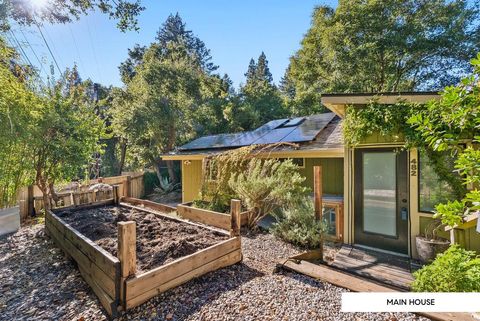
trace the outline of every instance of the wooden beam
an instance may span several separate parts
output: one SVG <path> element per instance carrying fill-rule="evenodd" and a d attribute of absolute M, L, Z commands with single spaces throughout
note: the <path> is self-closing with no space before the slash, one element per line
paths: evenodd
<path fill-rule="evenodd" d="M 241 209 L 241 201 L 236 199 L 232 199 L 231 202 L 231 209 L 230 207 L 231 215 L 231 220 L 230 235 L 231 237 L 240 236 L 241 221 L 241 217 L 240 213 Z"/>
<path fill-rule="evenodd" d="M 112 193 L 113 191 L 113 196 L 114 204 L 117 205 L 119 204 L 120 200 L 119 189 L 119 185 L 113 185 L 112 188 L 113 188 Z"/>
<path fill-rule="evenodd" d="M 320 166 L 314 166 L 314 196 L 315 212 L 315 216 L 317 220 L 321 220 L 323 215 L 322 194 L 323 194 L 322 175 L 322 167 Z"/>
<path fill-rule="evenodd" d="M 120 294 L 120 302 L 125 309 L 127 305 L 126 294 L 126 281 L 130 276 L 134 276 L 136 272 L 136 223 L 132 221 L 126 222 L 117 222 L 118 234 L 118 258 L 120 261 L 120 284 L 119 288 Z"/>
<path fill-rule="evenodd" d="M 121 278 L 127 278 L 130 276 L 135 274 L 136 270 L 136 223 L 133 221 L 126 222 L 117 222 L 118 232 L 118 259 L 120 260 L 121 268 Z"/>
<path fill-rule="evenodd" d="M 315 216 L 316 220 L 321 221 L 323 216 L 323 209 L 322 198 L 323 193 L 322 170 L 322 166 L 314 166 L 314 202 Z M 323 262 L 323 235 L 319 235 L 320 239 L 319 250 L 320 258 Z"/>

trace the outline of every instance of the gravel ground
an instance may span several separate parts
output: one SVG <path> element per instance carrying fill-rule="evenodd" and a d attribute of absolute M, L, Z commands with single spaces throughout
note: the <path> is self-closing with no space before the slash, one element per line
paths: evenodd
<path fill-rule="evenodd" d="M 371 320 L 428 320 L 411 314 L 403 313 L 388 313 L 380 314 L 368 313 L 348 314 L 339 312 L 340 306 L 340 294 L 346 290 L 297 274 L 287 272 L 272 274 L 276 261 L 298 252 L 294 247 L 277 240 L 266 233 L 242 237 L 244 258 L 243 262 L 209 274 L 166 292 L 131 310 L 120 320 L 346 320 L 350 321 Z M 0 320 L 106 320 L 107 317 L 93 293 L 74 267 L 43 233 L 43 225 L 26 226 L 12 236 L 0 238 Z"/>

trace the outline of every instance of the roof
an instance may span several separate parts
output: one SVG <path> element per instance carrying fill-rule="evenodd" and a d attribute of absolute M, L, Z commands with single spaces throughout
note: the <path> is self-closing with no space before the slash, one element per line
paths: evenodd
<path fill-rule="evenodd" d="M 201 137 L 191 142 L 180 147 L 174 152 L 162 156 L 163 159 L 182 159 L 197 158 L 195 156 L 202 158 L 209 155 L 220 153 L 227 150 L 251 145 L 264 144 L 271 144 L 281 142 L 287 142 L 294 143 L 299 147 L 287 146 L 279 147 L 274 150 L 269 152 L 269 155 L 282 154 L 291 154 L 298 157 L 306 157 L 301 155 L 313 155 L 313 153 L 327 153 L 336 157 L 343 157 L 343 138 L 341 126 L 341 119 L 332 112 L 304 117 L 299 117 L 291 119 L 286 119 L 274 120 L 256 129 L 256 130 L 232 134 L 224 134 L 207 136 Z"/>
<path fill-rule="evenodd" d="M 425 103 L 431 100 L 440 98 L 439 92 L 426 91 L 428 92 L 392 92 L 370 93 L 342 93 L 322 94 L 321 102 L 329 109 L 342 118 L 345 116 L 345 107 L 351 105 L 364 105 L 369 103 L 375 101 L 381 104 L 393 104 L 404 101 L 414 103 Z"/>

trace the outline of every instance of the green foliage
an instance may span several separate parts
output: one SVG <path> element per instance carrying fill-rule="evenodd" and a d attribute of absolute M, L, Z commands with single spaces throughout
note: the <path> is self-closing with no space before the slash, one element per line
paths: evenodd
<path fill-rule="evenodd" d="M 231 83 L 228 78 L 210 74 L 217 68 L 210 62 L 211 57 L 203 42 L 189 31 L 178 15 L 170 15 L 157 34 L 156 41 L 147 48 L 138 46 L 129 52 L 130 57 L 120 68 L 126 86 L 125 90 L 117 90 L 113 93 L 112 126 L 116 136 L 128 141 L 130 154 L 135 154 L 143 164 L 154 167 L 160 180 L 160 155 L 170 152 L 177 146 L 185 143 L 201 135 L 214 132 L 222 132 L 228 129 L 223 113 L 231 94 Z M 173 184 L 178 181 L 172 162 L 168 160 L 169 175 Z"/>
<path fill-rule="evenodd" d="M 479 84 L 480 72 L 480 53 L 477 58 L 472 60 L 474 72 L 471 76 L 465 77 L 459 85 L 445 88 L 439 101 L 432 101 L 426 107 L 410 117 L 409 124 L 420 133 L 420 140 L 424 140 L 430 149 L 437 151 L 447 151 L 458 154 L 455 167 L 463 177 L 464 185 L 473 184 L 474 188 L 461 202 L 450 203 L 437 206 L 437 216 L 449 224 L 453 223 L 457 224 L 461 222 L 463 216 L 472 211 L 478 210 L 478 205 L 480 201 L 480 193 L 477 186 L 480 181 L 480 152 L 476 149 L 480 136 L 480 119 L 479 115 L 480 97 L 480 88 Z M 461 145 L 466 141 L 471 142 L 472 146 L 465 149 Z"/>
<path fill-rule="evenodd" d="M 294 114 L 311 114 L 321 106 L 321 93 L 332 92 L 364 92 L 409 91 L 421 89 L 438 89 L 458 81 L 458 76 L 470 71 L 468 60 L 479 51 L 480 26 L 478 23 L 480 3 L 461 0 L 450 1 L 442 0 L 427 1 L 415 0 L 387 0 L 385 1 L 340 1 L 335 9 L 324 6 L 317 7 L 313 12 L 311 26 L 302 41 L 301 48 L 290 60 L 290 65 L 284 78 L 289 93 L 294 93 L 294 98 L 289 100 L 289 106 Z"/>
<path fill-rule="evenodd" d="M 480 292 L 480 259 L 474 251 L 468 251 L 457 245 L 452 245 L 446 252 L 439 254 L 433 262 L 414 273 L 415 280 L 412 285 L 412 289 L 417 292 Z"/>
<path fill-rule="evenodd" d="M 137 16 L 145 9 L 141 5 L 139 0 L 132 1 L 124 0 L 84 0 L 80 1 L 74 0 L 63 0 L 47 1 L 42 5 L 36 4 L 36 1 L 23 1 L 5 0 L 0 5 L 0 20 L 3 20 L 2 29 L 4 30 L 9 28 L 8 18 L 9 18 L 21 24 L 31 25 L 43 21 L 50 23 L 68 23 L 76 19 L 79 19 L 81 15 L 85 15 L 95 9 L 109 16 L 109 18 L 118 20 L 117 26 L 121 31 L 132 30 L 139 30 L 138 25 Z"/>
<path fill-rule="evenodd" d="M 33 84 L 30 78 L 26 77 L 24 73 L 25 67 L 11 62 L 16 61 L 16 52 L 12 49 L 6 46 L 4 40 L 0 36 L 0 154 L 0 208 L 7 206 L 14 205 L 16 199 L 15 195 L 19 187 L 23 186 L 32 181 L 33 171 L 31 163 L 31 154 L 30 141 L 32 138 L 31 133 L 34 128 L 34 124 L 32 118 L 41 107 L 41 101 L 37 95 L 32 91 Z"/>
<path fill-rule="evenodd" d="M 315 219 L 314 209 L 314 205 L 311 198 L 305 198 L 295 206 L 283 210 L 281 215 L 277 215 L 277 222 L 272 229 L 272 232 L 275 236 L 293 244 L 307 248 L 318 248 L 321 244 L 321 240 L 327 231 L 327 227 L 326 223 Z"/>
<path fill-rule="evenodd" d="M 250 130 L 256 128 L 273 119 L 281 118 L 286 115 L 286 112 L 282 98 L 278 89 L 273 82 L 273 78 L 268 66 L 268 61 L 263 51 L 256 62 L 252 58 L 250 62 L 246 75 L 246 82 L 241 88 L 238 104 L 229 106 L 225 112 L 227 118 L 231 124 L 230 126 L 234 131 L 243 130 Z"/>
<path fill-rule="evenodd" d="M 15 63 L 15 52 L 5 46 L 3 39 L 0 43 L 0 83 L 2 90 L 0 97 L 0 167 L 2 174 L 0 178 L 0 206 L 8 205 L 14 202 L 14 195 L 19 187 L 35 182 L 42 190 L 45 204 L 49 206 L 49 197 L 55 198 L 54 185 L 62 181 L 83 177 L 88 170 L 93 155 L 99 153 L 98 141 L 103 137 L 103 123 L 96 114 L 89 92 L 89 83 L 82 82 L 75 68 L 66 71 L 61 79 L 48 88 L 40 88 L 34 85 L 38 80 L 33 73 L 29 73 L 27 69 Z"/>
<path fill-rule="evenodd" d="M 103 136 L 104 132 L 103 122 L 95 113 L 92 107 L 84 85 L 80 82 L 75 67 L 72 71 L 66 70 L 61 80 L 56 83 L 53 88 L 49 89 L 42 100 L 42 107 L 34 116 L 34 127 L 31 134 L 34 138 L 30 144 L 33 157 L 33 167 L 35 171 L 35 183 L 43 192 L 45 204 L 47 204 L 47 197 L 51 195 L 55 201 L 54 183 L 64 180 L 70 180 L 84 175 L 94 154 L 100 151 L 98 143 Z"/>
<path fill-rule="evenodd" d="M 443 225 L 450 226 L 461 225 L 462 219 L 464 212 L 464 204 L 456 199 L 454 202 L 450 201 L 445 204 L 438 204 L 435 208 L 435 213 L 433 217 L 440 219 Z"/>
<path fill-rule="evenodd" d="M 240 173 L 245 171 L 251 158 L 253 153 L 259 146 L 248 146 L 228 151 L 209 157 L 204 160 L 204 169 L 200 194 L 200 198 L 198 203 L 199 207 L 205 208 L 204 201 L 209 203 L 207 209 L 216 210 L 229 208 L 231 199 L 236 198 L 235 193 L 230 186 L 229 182 L 231 177 L 235 177 Z"/>
<path fill-rule="evenodd" d="M 274 159 L 269 159 L 251 158 L 244 171 L 230 177 L 229 185 L 235 194 L 239 197 L 250 212 L 249 217 L 249 227 L 255 227 L 258 221 L 267 215 L 284 208 L 290 208 L 298 204 L 306 192 L 306 188 L 301 185 L 305 179 L 298 172 L 298 167 L 290 160 L 281 161 Z"/>
<path fill-rule="evenodd" d="M 160 185 L 158 177 L 156 174 L 157 173 L 147 171 L 147 172 L 144 173 L 144 185 L 145 195 L 148 195 L 154 192 L 154 189 Z"/>

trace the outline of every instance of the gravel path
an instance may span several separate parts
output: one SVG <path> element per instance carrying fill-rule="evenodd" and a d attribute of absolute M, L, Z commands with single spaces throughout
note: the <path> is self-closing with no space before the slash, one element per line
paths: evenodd
<path fill-rule="evenodd" d="M 124 315 L 120 320 L 346 320 L 350 321 L 371 320 L 428 320 L 412 314 L 402 313 L 376 314 L 364 313 L 352 314 L 340 313 L 340 295 L 345 290 L 298 274 L 286 272 L 272 275 L 276 260 L 298 253 L 295 248 L 274 238 L 266 233 L 242 237 L 244 259 L 242 263 L 209 274 L 155 297 Z M 63 255 L 43 233 L 43 224 L 23 228 L 13 236 L 0 238 L 0 320 L 107 320 L 106 315 L 97 300 L 72 263 L 64 259 Z"/>

